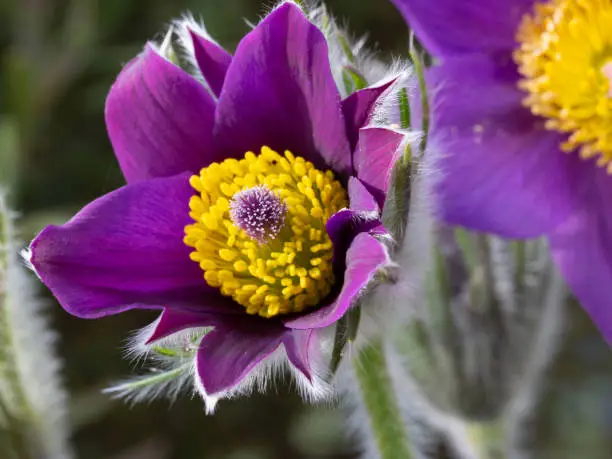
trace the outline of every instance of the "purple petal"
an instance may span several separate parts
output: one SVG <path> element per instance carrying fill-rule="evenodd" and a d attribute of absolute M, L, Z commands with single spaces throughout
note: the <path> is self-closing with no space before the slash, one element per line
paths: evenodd
<path fill-rule="evenodd" d="M 404 138 L 402 134 L 387 129 L 379 128 L 365 128 L 360 131 L 357 149 L 354 155 L 354 166 L 360 180 L 366 184 L 368 188 L 375 196 L 380 206 L 382 207 L 388 190 L 391 177 L 391 171 L 400 153 L 400 146 Z"/>
<path fill-rule="evenodd" d="M 366 233 L 361 233 L 355 238 L 346 255 L 346 269 L 343 286 L 336 300 L 331 304 L 323 307 L 307 315 L 288 321 L 285 325 L 290 328 L 302 329 L 321 328 L 330 325 L 338 320 L 354 303 L 364 288 L 380 268 L 390 261 L 385 247 L 373 237 Z"/>
<path fill-rule="evenodd" d="M 189 30 L 194 47 L 195 57 L 199 68 L 205 80 L 214 94 L 219 98 L 224 82 L 225 76 L 232 59 L 231 55 L 216 43 L 200 35 L 196 31 Z"/>
<path fill-rule="evenodd" d="M 367 124 L 370 118 L 378 100 L 382 95 L 396 80 L 394 79 L 378 86 L 360 90 L 350 95 L 342 101 L 342 110 L 346 124 L 346 130 L 350 143 L 351 151 L 355 151 L 359 136 L 359 130 Z"/>
<path fill-rule="evenodd" d="M 349 175 L 351 168 L 351 154 L 341 107 L 341 100 L 331 72 L 326 41 L 319 29 L 309 22 L 300 9 L 292 4 L 286 3 L 275 10 L 241 41 L 229 68 L 218 104 L 215 122 L 215 138 L 221 148 L 222 156 L 236 157 L 250 150 L 258 152 L 264 144 L 279 152 L 288 150 L 313 162 L 317 168 L 331 169 L 342 175 Z"/>
<path fill-rule="evenodd" d="M 352 210 L 359 213 L 374 213 L 375 218 L 379 217 L 380 211 L 380 207 L 372 195 L 358 178 L 349 177 L 348 190 L 351 211 Z"/>
<path fill-rule="evenodd" d="M 68 222 L 61 226 L 48 226 L 31 243 L 31 261 L 41 279 L 67 311 L 79 317 L 92 318 L 113 314 L 135 307 L 157 307 L 188 303 L 206 310 L 224 308 L 229 302 L 206 284 L 199 266 L 189 259 L 190 248 L 183 243 L 184 228 L 191 220 L 188 214 L 188 202 L 193 192 L 188 182 L 189 174 L 151 180 L 125 186 L 90 203 Z"/>
<path fill-rule="evenodd" d="M 282 341 L 286 330 L 276 322 L 268 324 L 261 320 L 245 321 L 232 327 L 218 327 L 203 338 L 198 351 L 197 362 L 197 371 L 203 387 L 208 395 L 212 395 L 225 392 L 233 388 L 242 381 L 255 366 L 278 348 Z"/>
<path fill-rule="evenodd" d="M 438 57 L 468 52 L 488 52 L 513 49 L 516 45 L 515 38 L 520 21 L 524 14 L 531 12 L 534 0 L 392 0 L 420 41 L 431 54 Z"/>
<path fill-rule="evenodd" d="M 580 160 L 577 154 L 565 154 L 560 151 L 561 135 L 544 129 L 543 122 L 521 106 L 522 93 L 516 88 L 517 76 L 515 66 L 505 60 L 497 61 L 479 55 L 470 57 L 447 59 L 443 65 L 432 69 L 428 75 L 428 84 L 432 100 L 432 123 L 428 145 L 429 170 L 439 170 L 439 181 L 436 185 L 436 195 L 442 219 L 451 224 L 462 225 L 478 231 L 494 232 L 507 237 L 533 237 L 549 231 L 563 221 L 583 200 L 583 186 L 579 179 L 586 163 Z"/>
<path fill-rule="evenodd" d="M 313 338 L 314 330 L 292 330 L 286 334 L 283 343 L 286 350 L 287 356 L 292 365 L 296 367 L 307 379 L 311 381 L 313 376 L 310 361 L 310 349 L 311 341 Z"/>
<path fill-rule="evenodd" d="M 595 164 L 588 164 L 594 169 L 588 178 L 590 193 L 588 205 L 575 214 L 553 232 L 549 239 L 554 260 L 572 290 L 608 342 L 612 345 L 612 209 L 609 203 L 609 198 L 612 194 L 612 177 L 603 170 L 597 170 Z"/>
<path fill-rule="evenodd" d="M 214 119 L 215 102 L 202 84 L 185 72 L 158 54 L 151 45 L 147 45 L 144 51 L 124 67 L 110 91 L 106 101 L 105 115 L 108 134 L 126 180 L 132 182 L 158 177 L 165 177 L 188 171 L 195 172 L 209 163 L 212 152 L 212 131 Z"/>
<path fill-rule="evenodd" d="M 173 334 L 188 328 L 203 327 L 213 326 L 218 324 L 219 320 L 217 315 L 209 313 L 178 309 L 174 309 L 164 308 L 146 342 L 148 344 L 169 336 Z"/>
<path fill-rule="evenodd" d="M 333 244 L 333 258 L 334 270 L 337 275 L 342 275 L 345 269 L 345 256 L 349 247 L 357 235 L 364 232 L 378 232 L 382 226 L 378 215 L 371 211 L 344 209 L 333 215 L 326 223 L 326 230 Z M 364 205 L 359 202 L 355 205 Z"/>

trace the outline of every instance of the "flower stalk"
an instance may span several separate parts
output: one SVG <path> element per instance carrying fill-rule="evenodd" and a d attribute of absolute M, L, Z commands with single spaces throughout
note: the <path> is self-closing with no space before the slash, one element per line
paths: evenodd
<path fill-rule="evenodd" d="M 367 422 L 371 430 L 376 456 L 381 459 L 409 459 L 413 457 L 410 440 L 405 427 L 396 395 L 392 387 L 392 383 L 384 350 L 385 346 L 382 340 L 376 340 L 362 348 L 352 360 L 353 369 Z"/>
<path fill-rule="evenodd" d="M 394 347 L 402 356 L 403 377 L 414 381 L 418 391 L 432 409 L 431 425 L 445 434 L 460 458 L 497 459 L 506 457 L 525 416 L 532 408 L 546 370 L 558 347 L 558 339 L 563 327 L 562 321 L 566 290 L 548 255 L 548 248 L 542 241 L 512 242 L 453 228 L 438 228 L 433 241 L 432 265 L 424 283 L 423 303 L 417 317 L 394 338 Z M 455 419 L 455 429 L 447 429 L 448 419 Z"/>
<path fill-rule="evenodd" d="M 72 457 L 68 442 L 68 431 L 65 402 L 66 397 L 58 376 L 60 363 L 53 351 L 55 336 L 49 329 L 47 320 L 41 312 L 41 304 L 33 293 L 33 287 L 19 261 L 12 214 L 6 205 L 5 197 L 0 194 L 0 428 L 7 437 L 7 441 L 0 443 L 2 457 L 21 459 L 36 459 L 42 457 L 50 459 L 67 459 Z"/>
<path fill-rule="evenodd" d="M 477 454 L 479 459 L 503 459 L 506 457 L 504 453 L 505 447 L 506 430 L 503 422 L 483 422 L 473 422 L 466 425 L 467 436 L 466 440 L 470 443 Z"/>

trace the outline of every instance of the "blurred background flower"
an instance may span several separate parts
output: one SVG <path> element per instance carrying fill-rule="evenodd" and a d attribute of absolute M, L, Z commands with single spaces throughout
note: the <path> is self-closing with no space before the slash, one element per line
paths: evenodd
<path fill-rule="evenodd" d="M 47 223 L 61 223 L 91 199 L 124 184 L 106 133 L 103 110 L 105 97 L 122 64 L 140 51 L 144 40 L 155 38 L 169 20 L 189 10 L 205 18 L 208 30 L 225 47 L 231 50 L 250 28 L 240 17 L 255 24 L 270 2 L 254 0 L 226 0 L 222 2 L 199 0 L 28 0 L 0 2 L 0 182 L 13 188 L 14 206 L 22 211 L 21 238 L 30 239 Z M 227 402 L 214 417 L 206 416 L 200 402 L 184 397 L 172 405 L 163 400 L 131 408 L 100 393 L 110 382 L 131 371 L 119 345 L 128 333 L 153 320 L 155 313 L 137 312 L 90 322 L 71 317 L 56 304 L 51 319 L 61 338 L 58 351 L 65 361 L 65 375 L 70 396 L 70 420 L 77 457 L 92 459 L 146 459 L 193 458 L 222 459 L 357 458 L 355 443 L 344 438 L 344 412 L 325 406 L 305 406 L 291 390 Z M 609 459 L 612 440 L 612 358 L 584 312 L 572 304 L 563 350 L 555 360 L 529 429 L 539 448 L 536 458 L 570 458 Z M 407 50 L 408 32 L 403 20 L 390 3 L 379 1 L 329 0 L 328 7 L 337 17 L 346 18 L 354 34 L 367 34 L 387 60 Z"/>

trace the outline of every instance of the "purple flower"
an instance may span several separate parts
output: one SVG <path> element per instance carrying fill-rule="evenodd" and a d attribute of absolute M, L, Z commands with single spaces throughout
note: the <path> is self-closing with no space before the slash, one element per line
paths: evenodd
<path fill-rule="evenodd" d="M 513 238 L 547 236 L 556 263 L 571 288 L 607 339 L 612 342 L 612 206 L 608 200 L 612 195 L 612 81 L 612 37 L 607 31 L 612 29 L 612 6 L 610 2 L 555 0 L 538 2 L 533 0 L 393 0 L 423 44 L 438 62 L 426 75 L 431 104 L 430 150 L 441 176 L 436 188 L 440 217 L 449 223 Z"/>
<path fill-rule="evenodd" d="M 82 318 L 96 318 L 133 309 L 160 309 L 164 310 L 145 338 L 149 344 L 190 328 L 210 328 L 201 341 L 196 356 L 196 384 L 209 405 L 241 388 L 255 369 L 276 356 L 286 357 L 298 378 L 314 386 L 316 377 L 314 365 L 320 329 L 333 325 L 351 307 L 376 272 L 388 263 L 387 251 L 377 236 L 385 231 L 379 219 L 388 186 L 390 170 L 403 135 L 381 128 L 364 128 L 377 101 L 392 84 L 388 83 L 362 90 L 342 100 L 332 76 L 325 37 L 294 4 L 284 2 L 243 38 L 233 56 L 193 29 L 189 34 L 203 81 L 199 81 L 162 56 L 152 43 L 124 67 L 108 96 L 105 113 L 108 132 L 127 185 L 90 203 L 64 225 L 46 227 L 31 244 L 31 264 L 67 311 Z"/>

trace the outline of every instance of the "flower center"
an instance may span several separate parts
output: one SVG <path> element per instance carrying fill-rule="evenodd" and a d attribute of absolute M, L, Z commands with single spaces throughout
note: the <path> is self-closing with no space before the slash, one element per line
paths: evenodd
<path fill-rule="evenodd" d="M 567 152 L 577 150 L 584 159 L 598 156 L 597 165 L 606 167 L 608 172 L 612 173 L 612 35 L 612 3 L 608 0 L 550 0 L 545 3 L 536 4 L 533 14 L 524 16 L 516 35 L 520 46 L 514 53 L 514 58 L 523 77 L 518 86 L 529 93 L 523 102 L 535 114 L 546 118 L 545 128 L 570 134 L 560 147 Z"/>
<path fill-rule="evenodd" d="M 247 188 L 235 194 L 230 202 L 230 213 L 231 219 L 235 225 L 247 234 L 251 238 L 264 245 L 268 240 L 273 239 L 277 236 L 284 224 L 287 211 L 287 206 L 281 198 L 264 185 L 260 185 L 252 188 Z"/>
<path fill-rule="evenodd" d="M 316 306 L 329 294 L 335 280 L 332 265 L 333 245 L 326 231 L 325 224 L 332 215 L 349 204 L 346 192 L 331 171 L 319 171 L 309 162 L 286 151 L 283 156 L 264 146 L 258 156 L 248 151 L 242 160 L 227 159 L 220 163 L 213 163 L 190 178 L 190 184 L 198 192 L 189 202 L 190 214 L 195 222 L 186 226 L 184 243 L 195 249 L 189 256 L 202 267 L 206 282 L 245 307 L 247 313 L 268 317 L 302 311 L 309 306 Z"/>

